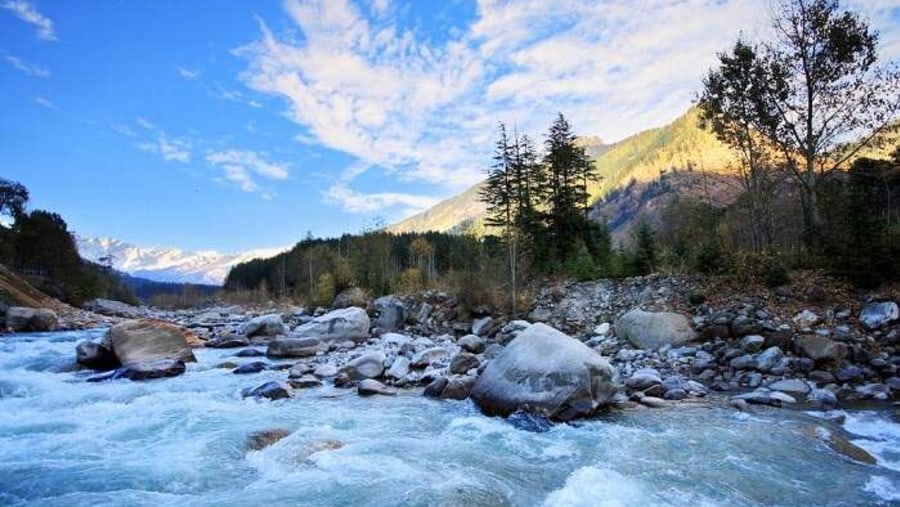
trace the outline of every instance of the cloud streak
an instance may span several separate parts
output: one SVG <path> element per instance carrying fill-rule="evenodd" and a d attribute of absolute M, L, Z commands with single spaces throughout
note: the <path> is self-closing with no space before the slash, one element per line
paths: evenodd
<path fill-rule="evenodd" d="M 0 4 L 0 7 L 13 13 L 19 19 L 33 26 L 37 29 L 37 37 L 44 40 L 51 41 L 56 41 L 57 39 L 54 27 L 54 22 L 49 18 L 43 15 L 31 4 L 23 0 L 8 0 Z"/>
<path fill-rule="evenodd" d="M 9 55 L 4 56 L 4 58 L 10 65 L 27 75 L 40 78 L 48 78 L 52 75 L 49 69 L 27 62 L 20 58 Z"/>
<path fill-rule="evenodd" d="M 232 183 L 245 192 L 261 192 L 262 198 L 271 199 L 273 195 L 271 191 L 265 189 L 255 181 L 254 175 L 270 180 L 286 180 L 289 176 L 289 165 L 282 163 L 269 161 L 266 154 L 247 150 L 240 150 L 231 149 L 222 151 L 212 151 L 207 153 L 205 159 L 208 164 L 222 170 L 224 180 Z"/>

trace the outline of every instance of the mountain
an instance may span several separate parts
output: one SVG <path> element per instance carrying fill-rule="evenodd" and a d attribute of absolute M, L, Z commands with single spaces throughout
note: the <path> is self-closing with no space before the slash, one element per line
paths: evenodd
<path fill-rule="evenodd" d="M 222 285 L 231 267 L 237 264 L 259 258 L 272 257 L 288 248 L 259 249 L 238 253 L 223 253 L 215 251 L 189 251 L 168 247 L 139 247 L 113 238 L 92 238 L 77 236 L 76 241 L 79 252 L 83 258 L 97 262 L 101 257 L 112 256 L 112 268 L 133 276 L 160 282 Z"/>
<path fill-rule="evenodd" d="M 588 188 L 596 204 L 615 190 L 655 181 L 674 170 L 689 170 L 693 172 L 719 174 L 728 173 L 728 167 L 736 161 L 729 148 L 717 140 L 713 134 L 701 128 L 699 110 L 693 107 L 682 116 L 666 126 L 647 130 L 610 145 L 603 144 L 599 139 L 592 137 L 579 138 L 579 142 L 594 160 L 597 171 L 602 180 Z M 468 229 L 477 231 L 483 227 L 480 219 L 486 208 L 478 197 L 483 183 L 479 183 L 460 194 L 441 202 L 430 209 L 402 221 L 388 228 L 393 232 L 457 231 Z"/>

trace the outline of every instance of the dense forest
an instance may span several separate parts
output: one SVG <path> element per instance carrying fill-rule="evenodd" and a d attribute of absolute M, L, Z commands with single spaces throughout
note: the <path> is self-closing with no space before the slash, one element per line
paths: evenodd
<path fill-rule="evenodd" d="M 64 219 L 58 214 L 42 210 L 28 210 L 29 194 L 27 188 L 19 183 L 0 179 L 0 216 L 12 221 L 10 226 L 0 225 L 0 262 L 24 277 L 33 285 L 44 293 L 76 306 L 80 306 L 87 301 L 101 297 L 137 304 L 138 302 L 131 291 L 122 283 L 119 277 L 111 268 L 111 262 L 94 263 L 81 259 L 75 241 Z"/>

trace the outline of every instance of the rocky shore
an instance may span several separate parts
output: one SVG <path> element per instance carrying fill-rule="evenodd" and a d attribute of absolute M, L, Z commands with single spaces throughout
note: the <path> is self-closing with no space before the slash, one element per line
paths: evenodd
<path fill-rule="evenodd" d="M 813 279 L 806 287 L 729 293 L 703 279 L 656 275 L 624 280 L 557 284 L 543 289 L 524 318 L 510 319 L 482 307 L 466 318 L 452 295 L 434 292 L 415 297 L 387 296 L 370 301 L 359 289 L 345 291 L 330 308 L 220 306 L 193 310 L 171 311 L 131 307 L 118 302 L 96 301 L 67 317 L 62 326 L 85 325 L 113 326 L 102 343 L 80 343 L 76 354 L 79 364 L 100 372 L 90 380 L 125 378 L 136 380 L 183 374 L 195 347 L 234 348 L 234 357 L 218 366 L 247 377 L 264 370 L 284 370 L 284 380 L 256 385 L 249 378 L 245 396 L 278 399 L 328 383 L 354 390 L 361 396 L 397 394 L 401 390 L 419 388 L 430 398 L 471 399 L 486 413 L 494 415 L 529 414 L 557 421 L 589 416 L 608 406 L 664 407 L 711 397 L 743 410 L 755 405 L 831 408 L 856 400 L 892 401 L 900 390 L 900 323 L 896 294 L 855 295 L 838 285 Z M 60 322 L 46 310 L 8 307 L 5 311 L 7 328 L 18 332 L 57 329 Z"/>

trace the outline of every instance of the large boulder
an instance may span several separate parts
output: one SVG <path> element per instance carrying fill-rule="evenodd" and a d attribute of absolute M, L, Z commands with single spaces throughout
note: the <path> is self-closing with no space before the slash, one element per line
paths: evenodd
<path fill-rule="evenodd" d="M 160 359 L 168 359 L 186 362 L 196 362 L 190 347 L 190 340 L 194 339 L 193 335 L 177 325 L 161 321 L 146 319 L 124 321 L 114 326 L 108 331 L 101 344 L 104 347 L 113 352 L 123 365 L 144 361 Z"/>
<path fill-rule="evenodd" d="M 113 352 L 105 347 L 97 343 L 85 340 L 78 343 L 76 347 L 76 359 L 77 363 L 91 369 L 99 371 L 106 371 L 114 369 L 120 366 L 119 360 Z"/>
<path fill-rule="evenodd" d="M 840 366 L 848 351 L 847 345 L 841 342 L 837 342 L 826 337 L 815 335 L 803 335 L 795 338 L 794 344 L 798 353 L 813 360 L 818 364 L 824 364 L 830 366 Z"/>
<path fill-rule="evenodd" d="M 84 304 L 83 308 L 89 311 L 103 315 L 121 317 L 134 319 L 142 316 L 141 310 L 134 306 L 118 301 L 98 298 Z"/>
<path fill-rule="evenodd" d="M 182 360 L 167 358 L 154 358 L 127 363 L 115 370 L 115 374 L 112 378 L 126 378 L 132 380 L 145 380 L 159 378 L 178 376 L 184 373 L 186 369 L 186 365 Z"/>
<path fill-rule="evenodd" d="M 871 303 L 866 305 L 862 310 L 860 314 L 859 319 L 863 326 L 870 330 L 877 329 L 890 322 L 900 319 L 900 310 L 897 303 L 890 301 Z"/>
<path fill-rule="evenodd" d="M 329 312 L 297 327 L 292 333 L 292 337 L 314 337 L 326 341 L 341 341 L 350 340 L 358 342 L 364 341 L 369 335 L 370 320 L 365 310 L 360 308 L 350 307 Z"/>
<path fill-rule="evenodd" d="M 592 415 L 601 407 L 610 403 L 619 389 L 617 371 L 599 354 L 582 343 L 545 324 L 538 323 L 529 327 L 512 340 L 494 360 L 490 362 L 476 380 L 471 397 L 486 414 L 507 416 L 517 411 L 525 411 L 556 420 L 565 420 Z"/>
<path fill-rule="evenodd" d="M 407 312 L 406 308 L 401 300 L 394 296 L 385 296 L 375 300 L 374 305 L 378 313 L 378 317 L 376 318 L 375 325 L 380 333 L 385 333 L 401 330 L 407 319 Z"/>
<path fill-rule="evenodd" d="M 313 356 L 323 348 L 321 341 L 316 338 L 308 337 L 303 338 L 281 338 L 270 341 L 268 344 L 266 355 L 279 358 L 284 357 L 306 357 Z"/>
<path fill-rule="evenodd" d="M 7 309 L 6 316 L 6 326 L 10 328 L 15 332 L 39 332 L 52 331 L 57 327 L 58 319 L 56 313 L 49 309 L 38 308 L 20 307 L 15 306 Z"/>
<path fill-rule="evenodd" d="M 364 291 L 358 287 L 351 287 L 340 292 L 335 298 L 333 302 L 332 307 L 336 309 L 342 309 L 350 307 L 356 307 L 365 308 L 367 305 L 367 297 Z"/>
<path fill-rule="evenodd" d="M 346 376 L 347 380 L 351 381 L 369 378 L 378 378 L 384 373 L 384 367 L 385 355 L 380 352 L 371 352 L 358 357 L 350 361 L 339 370 L 339 375 Z"/>
<path fill-rule="evenodd" d="M 638 309 L 633 309 L 622 316 L 616 323 L 616 330 L 619 337 L 626 339 L 637 348 L 648 350 L 654 350 L 667 345 L 675 346 L 684 344 L 694 339 L 695 334 L 691 327 L 690 322 L 685 316 L 679 314 L 666 312 L 648 312 Z"/>
<path fill-rule="evenodd" d="M 287 328 L 284 324 L 281 315 L 277 314 L 269 314 L 252 318 L 243 324 L 240 329 L 240 332 L 248 337 L 267 336 L 272 336 L 287 334 Z"/>

